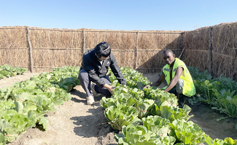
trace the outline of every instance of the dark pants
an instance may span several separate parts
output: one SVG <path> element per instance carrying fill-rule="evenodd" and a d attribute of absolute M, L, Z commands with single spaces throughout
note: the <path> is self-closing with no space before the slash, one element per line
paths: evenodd
<path fill-rule="evenodd" d="M 82 69 L 83 70 L 80 70 L 78 78 L 80 83 L 87 95 L 88 96 L 92 95 L 91 92 L 91 87 L 90 89 L 91 81 L 92 80 L 90 80 L 88 72 Z M 103 87 L 99 87 L 99 85 L 95 85 L 95 90 L 96 92 L 101 94 L 105 96 L 111 96 L 111 94 L 108 89 L 107 89 Z M 110 84 L 111 83 L 108 76 L 105 75 L 105 76 L 101 78 L 106 84 Z"/>

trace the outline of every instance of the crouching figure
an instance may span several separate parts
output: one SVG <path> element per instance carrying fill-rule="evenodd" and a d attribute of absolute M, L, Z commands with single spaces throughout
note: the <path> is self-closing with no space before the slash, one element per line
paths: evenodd
<path fill-rule="evenodd" d="M 94 97 L 101 95 L 106 96 L 110 96 L 113 94 L 113 90 L 114 88 L 109 84 L 111 83 L 109 77 L 106 75 L 110 67 L 112 71 L 116 77 L 120 84 L 124 85 L 125 86 L 126 85 L 126 81 L 123 76 L 115 58 L 111 51 L 110 45 L 106 42 L 102 42 L 98 44 L 97 44 L 95 48 L 89 50 L 84 53 L 83 56 L 81 65 L 78 78 L 81 85 L 85 91 L 87 96 L 87 104 L 90 105 L 94 103 Z"/>
<path fill-rule="evenodd" d="M 146 88 L 149 86 L 160 86 L 164 79 L 168 85 L 162 88 L 163 89 L 167 92 L 173 93 L 180 97 L 182 96 L 182 100 L 183 99 L 187 97 L 190 97 L 196 94 L 196 90 L 194 85 L 193 80 L 188 69 L 183 61 L 178 58 L 175 58 L 175 55 L 172 50 L 168 49 L 166 50 L 164 50 L 163 55 L 164 61 L 165 59 L 166 64 L 162 69 L 162 73 L 158 79 L 159 80 L 155 82 L 150 85 L 145 86 L 144 88 Z"/>

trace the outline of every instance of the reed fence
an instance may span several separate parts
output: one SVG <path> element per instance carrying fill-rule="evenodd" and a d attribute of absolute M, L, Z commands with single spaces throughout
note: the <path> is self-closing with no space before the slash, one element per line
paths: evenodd
<path fill-rule="evenodd" d="M 127 66 L 144 72 L 153 72 L 159 70 L 164 63 L 159 53 L 163 49 L 173 49 L 178 55 L 182 49 L 179 38 L 183 34 L 179 31 L 119 31 L 101 30 L 79 29 L 75 30 L 63 29 L 48 29 L 24 27 L 2 27 L 0 30 L 0 53 L 1 56 L 0 61 L 0 65 L 9 64 L 15 66 L 27 68 L 32 72 L 36 72 L 49 71 L 53 68 L 61 67 L 66 65 L 73 66 L 80 66 L 83 54 L 86 50 L 94 48 L 99 42 L 105 41 L 109 43 L 112 49 L 112 52 L 115 56 L 119 66 L 123 67 Z"/>
<path fill-rule="evenodd" d="M 81 66 L 82 56 L 84 52 L 95 47 L 100 42 L 105 41 L 109 43 L 120 67 L 124 67 L 127 66 L 142 72 L 159 72 L 165 64 L 162 55 L 162 50 L 167 49 L 173 50 L 177 57 L 180 56 L 183 61 L 189 66 L 197 67 L 202 70 L 207 70 L 215 77 L 222 75 L 237 80 L 237 23 L 224 23 L 213 26 L 205 27 L 191 31 L 118 31 L 104 30 L 82 29 L 47 29 L 31 27 L 0 27 L 0 65 L 8 64 L 14 66 L 27 68 L 32 72 L 36 72 L 49 71 L 53 68 L 61 67 L 66 65 L 71 66 Z"/>

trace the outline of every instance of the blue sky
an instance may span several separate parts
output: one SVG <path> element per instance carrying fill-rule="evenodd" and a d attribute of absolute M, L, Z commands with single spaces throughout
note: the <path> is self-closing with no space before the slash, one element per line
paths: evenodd
<path fill-rule="evenodd" d="M 0 26 L 25 26 L 47 28 L 59 28 L 78 29 L 82 28 L 110 30 L 193 30 L 201 27 L 214 25 L 227 22 L 237 22 L 237 0 L 63 0 L 0 0 Z"/>

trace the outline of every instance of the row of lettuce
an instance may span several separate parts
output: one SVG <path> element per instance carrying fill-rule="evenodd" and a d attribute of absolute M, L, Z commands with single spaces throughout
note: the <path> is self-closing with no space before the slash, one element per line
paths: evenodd
<path fill-rule="evenodd" d="M 16 67 L 14 67 L 6 64 L 4 65 L 0 65 L 0 79 L 4 79 L 5 78 L 14 76 L 24 74 L 22 73 L 27 72 L 27 69 L 26 68 Z"/>
<path fill-rule="evenodd" d="M 210 105 L 214 109 L 226 114 L 231 117 L 236 117 L 237 115 L 237 82 L 236 82 L 230 78 L 224 77 L 222 76 L 212 79 L 212 76 L 206 71 L 202 72 L 197 68 L 193 67 L 189 67 L 189 70 L 193 77 L 197 92 L 197 96 L 190 100 L 191 103 L 195 103 L 199 101 L 202 101 Z"/>
<path fill-rule="evenodd" d="M 105 110 L 104 114 L 110 123 L 113 128 L 122 132 L 118 134 L 115 134 L 115 138 L 119 144 L 124 145 L 157 145 L 161 144 L 168 145 L 177 144 L 175 145 L 195 144 L 199 144 L 204 143 L 210 145 L 232 145 L 237 144 L 237 140 L 233 140 L 232 138 L 225 138 L 224 140 L 218 139 L 212 139 L 206 134 L 202 130 L 199 126 L 191 121 L 188 121 L 192 116 L 189 115 L 191 108 L 185 104 L 182 109 L 178 107 L 178 100 L 176 96 L 154 87 L 150 87 L 143 89 L 144 86 L 150 83 L 142 74 L 130 68 L 125 68 L 121 68 L 122 73 L 127 81 L 127 86 L 123 86 L 119 84 L 114 75 L 110 71 L 110 79 L 114 87 L 115 85 L 114 93 L 111 98 L 107 98 L 103 97 L 100 102 L 100 104 Z"/>
<path fill-rule="evenodd" d="M 159 89 L 149 87 L 143 91 L 143 86 L 150 83 L 149 81 L 136 71 L 129 68 L 122 68 L 122 71 L 127 81 L 127 87 L 119 85 L 113 73 L 110 78 L 115 88 L 113 98 L 102 98 L 100 104 L 105 108 L 105 115 L 110 122 L 112 127 L 119 130 L 122 130 L 122 133 L 115 136 L 119 144 L 185 144 L 194 144 L 205 143 L 210 145 L 233 144 L 237 144 L 237 141 L 230 138 L 223 140 L 217 139 L 213 140 L 201 130 L 199 126 L 188 120 L 192 116 L 188 115 L 191 110 L 186 104 L 182 109 L 177 106 L 177 98 L 172 94 L 167 93 Z M 47 121 L 44 116 L 46 112 L 54 110 L 54 106 L 62 104 L 65 101 L 69 100 L 72 97 L 68 93 L 74 86 L 79 84 L 77 77 L 79 68 L 65 67 L 62 68 L 54 69 L 53 72 L 47 73 L 43 73 L 38 76 L 34 76 L 29 80 L 15 84 L 11 87 L 7 87 L 0 89 L 0 145 L 13 141 L 20 133 L 31 127 L 41 124 L 45 130 L 47 127 Z M 198 94 L 205 96 L 201 99 L 207 103 L 208 97 L 207 95 L 211 95 L 215 96 L 215 92 L 230 92 L 235 93 L 229 89 L 236 90 L 236 84 L 227 78 L 221 78 L 214 80 L 209 80 L 209 82 L 215 85 L 207 89 L 207 86 L 198 86 L 198 83 L 202 84 L 206 82 L 210 77 L 206 72 L 202 73 L 194 67 L 190 69 L 194 79 Z M 227 84 L 214 92 L 212 88 L 216 85 L 222 85 L 215 82 L 219 80 L 223 80 Z M 235 97 L 229 98 L 226 96 L 222 96 L 228 101 L 233 102 Z M 214 101 L 218 102 L 218 99 L 213 99 Z M 203 76 L 203 79 L 199 79 Z"/>
<path fill-rule="evenodd" d="M 54 106 L 59 105 L 66 101 L 70 100 L 71 96 L 69 92 L 75 86 L 80 84 L 77 78 L 77 76 L 80 68 L 66 67 L 65 67 L 55 69 L 51 72 L 47 73 L 42 73 L 38 76 L 34 76 L 28 80 L 16 83 L 10 87 L 5 87 L 0 89 L 0 145 L 4 145 L 5 144 L 13 141 L 18 135 L 26 130 L 31 127 L 35 127 L 37 125 L 41 126 L 43 129 L 47 129 L 48 125 L 47 119 L 44 116 L 47 112 L 55 110 Z"/>

